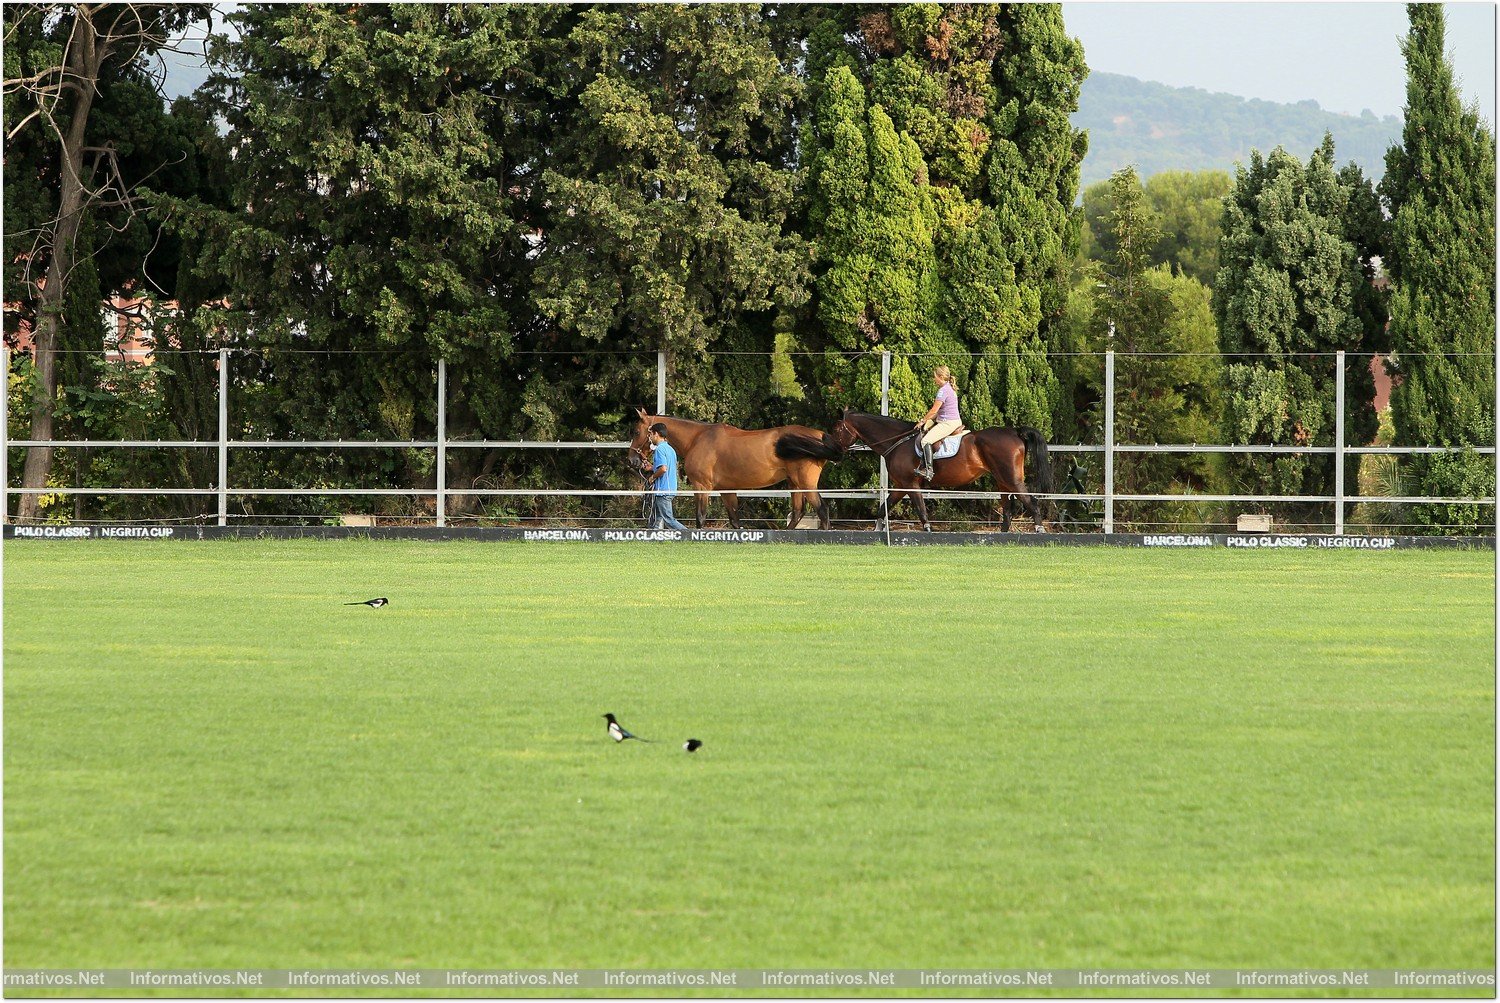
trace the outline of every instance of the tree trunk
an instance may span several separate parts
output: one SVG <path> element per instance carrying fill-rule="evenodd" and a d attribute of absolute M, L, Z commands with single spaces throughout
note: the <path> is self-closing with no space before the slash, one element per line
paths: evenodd
<path fill-rule="evenodd" d="M 76 240 L 87 198 L 83 176 L 83 151 L 86 128 L 101 66 L 110 51 L 110 44 L 99 40 L 91 7 L 79 6 L 77 13 L 77 29 L 66 56 L 67 73 L 77 86 L 72 115 L 66 134 L 62 136 L 59 209 L 44 286 L 40 291 L 37 324 L 33 348 L 36 372 L 36 388 L 32 408 L 30 437 L 36 441 L 54 438 L 54 412 L 57 390 L 56 359 L 68 282 L 74 262 Z M 44 488 L 52 469 L 53 451 L 51 446 L 30 447 L 23 470 L 22 488 Z M 23 493 L 18 501 L 17 522 L 38 522 L 40 495 Z"/>

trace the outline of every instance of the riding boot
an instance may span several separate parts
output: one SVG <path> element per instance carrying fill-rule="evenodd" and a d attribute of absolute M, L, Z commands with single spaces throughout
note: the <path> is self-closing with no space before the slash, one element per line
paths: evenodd
<path fill-rule="evenodd" d="M 923 459 L 923 463 L 917 472 L 918 476 L 925 480 L 931 480 L 934 474 L 933 446 L 929 444 L 922 445 Z"/>

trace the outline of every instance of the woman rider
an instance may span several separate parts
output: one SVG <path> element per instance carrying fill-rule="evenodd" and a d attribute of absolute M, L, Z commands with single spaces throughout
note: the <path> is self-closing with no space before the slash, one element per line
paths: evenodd
<path fill-rule="evenodd" d="M 961 428 L 957 396 L 954 386 L 954 378 L 946 365 L 938 365 L 933 371 L 933 377 L 939 388 L 932 406 L 918 423 L 918 427 L 928 430 L 921 440 L 923 463 L 917 472 L 922 479 L 929 480 L 933 477 L 933 446 Z"/>

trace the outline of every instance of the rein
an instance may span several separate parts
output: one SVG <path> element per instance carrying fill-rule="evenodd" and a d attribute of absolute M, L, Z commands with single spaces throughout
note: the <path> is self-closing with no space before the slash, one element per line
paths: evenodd
<path fill-rule="evenodd" d="M 876 441 L 866 441 L 866 445 L 875 450 L 884 458 L 899 445 L 903 442 L 913 438 L 920 433 L 920 429 L 914 427 L 897 435 Z M 856 439 L 862 438 L 853 424 L 844 419 L 844 422 L 849 425 L 850 429 L 856 432 Z M 890 443 L 888 447 L 882 450 L 878 447 Z"/>
<path fill-rule="evenodd" d="M 627 460 L 632 470 L 641 478 L 643 491 L 642 500 L 642 517 L 649 520 L 652 514 L 653 498 L 649 476 L 650 454 L 643 448 L 637 448 L 631 447 L 628 453 Z M 630 463 L 631 458 L 638 458 L 640 463 Z"/>

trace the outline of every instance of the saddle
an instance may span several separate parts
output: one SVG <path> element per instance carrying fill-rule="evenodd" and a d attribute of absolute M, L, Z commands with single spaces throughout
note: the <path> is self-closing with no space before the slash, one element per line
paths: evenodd
<path fill-rule="evenodd" d="M 946 437 L 934 445 L 933 452 L 934 460 L 943 459 L 955 455 L 961 444 L 961 439 L 970 433 L 969 429 L 961 426 L 957 431 Z M 918 457 L 922 457 L 921 436 L 914 437 L 914 448 Z"/>

